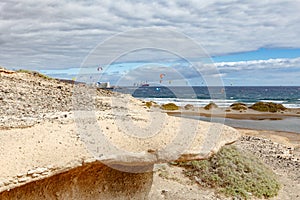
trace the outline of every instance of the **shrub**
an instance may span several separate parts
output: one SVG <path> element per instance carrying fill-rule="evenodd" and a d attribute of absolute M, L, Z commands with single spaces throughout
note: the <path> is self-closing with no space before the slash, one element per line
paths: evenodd
<path fill-rule="evenodd" d="M 208 160 L 194 161 L 175 163 L 177 165 L 185 168 L 185 175 L 202 186 L 205 187 L 213 187 L 228 196 L 233 196 L 247 199 L 253 196 L 260 198 L 262 197 L 267 198 L 272 197 L 277 195 L 280 188 L 280 185 L 276 178 L 274 173 L 269 169 L 255 157 L 251 154 L 241 153 L 235 146 L 224 146 L 219 152 Z"/>
<path fill-rule="evenodd" d="M 40 77 L 44 79 L 53 79 L 45 75 L 35 71 L 26 70 L 22 69 L 19 70 L 17 70 L 17 72 L 24 73 L 26 73 L 31 74 L 31 75 Z"/>
<path fill-rule="evenodd" d="M 185 111 L 186 110 L 190 110 L 194 109 L 194 106 L 190 104 L 188 104 L 184 106 Z"/>
<path fill-rule="evenodd" d="M 236 110 L 247 110 L 247 105 L 243 103 L 241 103 L 237 102 L 239 103 L 234 103 L 231 105 L 230 106 L 231 109 Z"/>
<path fill-rule="evenodd" d="M 204 107 L 205 110 L 209 110 L 214 108 L 218 108 L 218 106 L 214 103 L 212 102 L 210 103 Z"/>
<path fill-rule="evenodd" d="M 179 108 L 180 107 L 173 103 L 166 103 L 168 104 L 164 104 L 160 107 L 164 110 L 178 110 Z"/>
<path fill-rule="evenodd" d="M 152 102 L 145 102 L 145 107 L 146 105 L 149 109 L 152 105 Z"/>
<path fill-rule="evenodd" d="M 288 108 L 285 108 L 282 104 L 278 104 L 271 102 L 258 102 L 249 107 L 250 108 L 257 111 L 268 112 L 274 112 L 283 111 L 287 109 Z"/>

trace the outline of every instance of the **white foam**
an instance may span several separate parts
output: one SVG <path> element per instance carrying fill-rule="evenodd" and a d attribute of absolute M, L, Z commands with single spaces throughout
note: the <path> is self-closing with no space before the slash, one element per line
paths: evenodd
<path fill-rule="evenodd" d="M 212 99 L 187 99 L 169 98 L 143 98 L 144 100 L 149 101 L 153 101 L 159 104 L 173 103 L 179 106 L 184 106 L 188 104 L 195 105 L 193 106 L 203 107 L 208 104 L 212 102 L 213 102 L 220 107 L 227 107 L 231 105 L 233 103 L 237 101 L 238 100 Z"/>
<path fill-rule="evenodd" d="M 281 103 L 286 103 L 286 101 L 280 100 L 258 100 L 262 102 L 268 102 L 279 103 L 283 104 Z"/>
<path fill-rule="evenodd" d="M 283 104 L 284 107 L 289 108 L 300 108 L 300 104 Z"/>

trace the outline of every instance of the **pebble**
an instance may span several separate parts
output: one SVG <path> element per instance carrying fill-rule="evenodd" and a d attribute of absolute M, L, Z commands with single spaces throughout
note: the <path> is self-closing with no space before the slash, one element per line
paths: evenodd
<path fill-rule="evenodd" d="M 28 177 L 24 177 L 17 180 L 19 181 L 17 182 L 21 183 L 25 182 L 31 179 Z"/>
<path fill-rule="evenodd" d="M 300 163 L 300 159 L 294 154 L 294 148 L 285 146 L 267 139 L 257 137 L 253 136 L 244 136 L 235 144 L 242 149 L 247 150 L 251 152 L 258 157 L 264 162 L 271 166 L 274 169 L 279 169 L 289 173 L 296 179 L 300 181 L 300 171 L 299 167 Z"/>
<path fill-rule="evenodd" d="M 69 120 L 73 117 L 70 112 L 73 110 L 73 104 L 72 100 L 73 96 L 74 86 L 75 85 L 55 80 L 46 80 L 40 77 L 29 74 L 21 73 L 6 74 L 6 73 L 1 73 L 0 95 L 1 106 L 0 113 L 0 128 L 20 128 L 29 127 L 46 120 Z M 100 110 L 105 110 L 109 109 L 110 105 L 99 100 L 96 103 L 95 107 Z M 84 96 L 90 88 L 81 84 L 81 86 L 76 86 L 76 92 Z M 81 108 L 90 107 L 95 105 L 87 103 L 87 98 L 81 98 L 78 103 Z M 112 96 L 112 92 L 98 89 L 96 93 L 99 96 Z"/>
<path fill-rule="evenodd" d="M 30 170 L 26 173 L 29 175 L 36 174 L 40 174 L 45 172 L 49 169 L 47 168 L 35 168 L 37 169 Z"/>

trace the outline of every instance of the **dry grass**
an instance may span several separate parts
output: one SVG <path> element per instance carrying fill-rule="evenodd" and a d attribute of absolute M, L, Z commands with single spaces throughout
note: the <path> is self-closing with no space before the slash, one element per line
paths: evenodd
<path fill-rule="evenodd" d="M 166 110 L 178 110 L 179 108 L 180 107 L 173 103 L 168 103 L 166 104 L 161 105 L 161 109 Z"/>
<path fill-rule="evenodd" d="M 17 70 L 17 72 L 22 73 L 27 73 L 32 75 L 35 76 L 41 77 L 41 78 L 49 80 L 53 78 L 51 78 L 45 75 L 35 71 L 26 70 L 22 69 L 19 70 Z"/>
<path fill-rule="evenodd" d="M 271 102 L 258 102 L 249 107 L 250 108 L 257 111 L 268 112 L 277 112 L 286 110 L 288 108 L 285 108 L 282 104 L 278 104 Z"/>
<path fill-rule="evenodd" d="M 204 107 L 205 110 L 209 110 L 214 108 L 218 108 L 218 106 L 214 103 L 212 102 L 210 103 Z"/>
<path fill-rule="evenodd" d="M 231 105 L 230 104 L 230 108 L 234 110 L 247 110 L 248 109 L 246 104 L 242 103 L 235 103 Z"/>
<path fill-rule="evenodd" d="M 208 187 L 217 188 L 218 191 L 228 196 L 239 197 L 247 200 L 253 196 L 261 198 L 269 198 L 277 195 L 280 188 L 280 185 L 276 178 L 275 174 L 262 163 L 257 158 L 250 154 L 241 153 L 235 146 L 225 146 L 215 155 L 208 160 L 174 163 L 178 166 L 185 168 L 185 175 L 202 186 L 203 187 Z"/>

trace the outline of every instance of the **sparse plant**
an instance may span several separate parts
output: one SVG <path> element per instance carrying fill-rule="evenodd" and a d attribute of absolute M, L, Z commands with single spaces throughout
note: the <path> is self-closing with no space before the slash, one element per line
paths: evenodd
<path fill-rule="evenodd" d="M 23 69 L 19 69 L 18 71 L 17 69 L 17 72 L 31 74 L 31 75 L 41 77 L 41 78 L 49 80 L 53 78 L 51 78 L 45 75 L 35 71 L 32 71 Z"/>
<path fill-rule="evenodd" d="M 196 182 L 203 187 L 212 187 L 228 196 L 233 196 L 248 199 L 252 196 L 268 198 L 277 195 L 280 188 L 280 185 L 276 178 L 275 174 L 254 156 L 248 153 L 242 153 L 233 145 L 224 147 L 215 155 L 208 160 L 193 161 L 174 163 L 171 164 L 186 168 L 185 169 L 185 175 L 189 177 L 191 180 Z"/>
<path fill-rule="evenodd" d="M 218 108 L 218 106 L 214 103 L 212 102 L 210 103 L 203 108 L 206 110 L 210 110 L 211 109 Z"/>
<path fill-rule="evenodd" d="M 152 102 L 145 102 L 145 106 L 149 108 L 152 106 Z"/>
<path fill-rule="evenodd" d="M 250 108 L 257 111 L 268 112 L 277 112 L 286 110 L 287 108 L 285 107 L 281 104 L 279 104 L 271 102 L 258 102 L 249 107 Z"/>
<path fill-rule="evenodd" d="M 194 106 L 190 104 L 186 104 L 184 107 L 185 110 L 190 110 L 194 109 Z"/>
<path fill-rule="evenodd" d="M 234 110 L 241 110 L 239 111 L 243 110 L 247 110 L 248 109 L 246 104 L 237 102 L 238 103 L 232 103 L 234 104 L 230 105 L 230 108 Z"/>
<path fill-rule="evenodd" d="M 164 110 L 178 110 L 179 108 L 180 107 L 173 103 L 168 103 L 166 104 L 161 105 L 161 108 Z"/>

